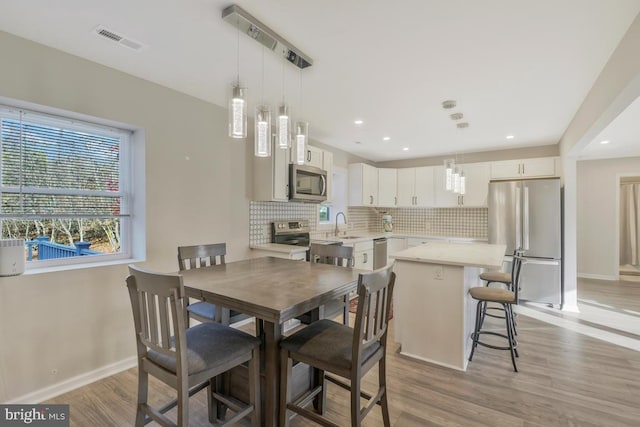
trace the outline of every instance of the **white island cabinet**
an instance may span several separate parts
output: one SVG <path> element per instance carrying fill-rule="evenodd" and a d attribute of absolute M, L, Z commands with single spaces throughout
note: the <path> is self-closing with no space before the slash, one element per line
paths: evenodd
<path fill-rule="evenodd" d="M 467 292 L 473 286 L 481 286 L 478 275 L 485 269 L 497 269 L 501 267 L 506 249 L 505 245 L 434 242 L 430 242 L 395 253 L 393 257 L 396 261 L 394 270 L 397 275 L 394 297 L 395 340 L 401 344 L 401 354 L 454 369 L 466 371 L 471 345 L 470 335 L 473 331 L 476 305 Z"/>

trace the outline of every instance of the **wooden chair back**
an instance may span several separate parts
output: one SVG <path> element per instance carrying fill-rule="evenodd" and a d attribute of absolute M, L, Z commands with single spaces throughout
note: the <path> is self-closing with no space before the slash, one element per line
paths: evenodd
<path fill-rule="evenodd" d="M 226 247 L 226 243 L 217 243 L 212 244 L 189 246 L 184 246 L 178 247 L 178 261 L 180 271 L 214 265 L 221 264 L 225 264 Z"/>
<path fill-rule="evenodd" d="M 140 360 L 147 354 L 148 349 L 153 349 L 158 352 L 176 359 L 177 373 L 187 374 L 187 366 L 184 357 L 186 353 L 186 333 L 187 317 L 185 307 L 185 293 L 181 275 L 160 274 L 147 271 L 130 264 L 129 269 L 130 274 L 126 280 L 132 306 L 137 344 L 138 356 Z"/>
<path fill-rule="evenodd" d="M 317 263 L 328 264 L 347 267 L 354 267 L 354 260 L 353 247 L 337 245 L 325 245 L 312 243 L 310 246 L 310 260 Z"/>
<path fill-rule="evenodd" d="M 393 263 L 386 267 L 364 274 L 359 274 L 358 285 L 358 304 L 355 321 L 352 351 L 352 360 L 354 364 L 360 364 L 363 351 L 378 342 L 384 354 L 386 345 L 387 331 L 391 307 L 393 290 L 396 276 L 392 270 Z"/>

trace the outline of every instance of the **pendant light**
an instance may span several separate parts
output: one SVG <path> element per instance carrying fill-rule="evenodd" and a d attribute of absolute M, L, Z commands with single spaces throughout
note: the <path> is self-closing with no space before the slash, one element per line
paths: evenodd
<path fill-rule="evenodd" d="M 281 149 L 287 149 L 290 144 L 290 116 L 289 109 L 285 101 L 285 84 L 284 61 L 284 55 L 281 60 L 282 66 L 282 102 L 279 106 L 277 128 L 277 135 L 278 147 Z"/>
<path fill-rule="evenodd" d="M 444 161 L 445 167 L 445 189 L 450 192 L 453 188 L 453 172 L 455 167 L 455 163 L 453 159 L 447 159 Z"/>
<path fill-rule="evenodd" d="M 308 136 L 308 123 L 300 120 L 295 123 L 295 143 L 296 163 L 302 165 L 305 161 L 306 147 Z M 301 71 L 300 74 L 300 111 L 302 114 L 302 86 Z"/>
<path fill-rule="evenodd" d="M 229 102 L 229 136 L 238 139 L 243 139 L 247 137 L 247 113 L 246 88 L 241 87 L 239 78 L 240 60 L 239 56 L 240 52 L 240 32 L 238 28 L 237 35 L 237 77 L 235 85 L 232 86 L 231 94 Z"/>
<path fill-rule="evenodd" d="M 254 148 L 254 155 L 257 157 L 267 157 L 271 156 L 271 111 L 269 105 L 264 104 L 264 46 L 262 52 L 262 79 L 261 98 L 262 105 L 256 107 L 255 115 Z"/>
<path fill-rule="evenodd" d="M 460 185 L 461 183 L 460 178 L 461 178 L 460 174 L 460 170 L 458 166 L 456 166 L 452 175 L 452 181 L 453 189 L 452 187 L 453 192 L 459 194 L 460 192 Z"/>

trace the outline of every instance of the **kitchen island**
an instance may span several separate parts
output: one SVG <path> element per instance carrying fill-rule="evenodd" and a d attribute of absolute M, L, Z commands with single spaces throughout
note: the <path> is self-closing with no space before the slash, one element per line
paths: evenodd
<path fill-rule="evenodd" d="M 468 293 L 470 287 L 481 285 L 478 275 L 485 269 L 500 269 L 503 262 L 506 246 L 480 243 L 457 243 L 431 242 L 398 252 L 393 257 L 397 261 L 394 270 L 397 275 L 394 297 L 395 340 L 401 344 L 401 354 L 454 369 L 466 371 L 471 344 L 470 336 L 474 326 L 476 305 Z"/>

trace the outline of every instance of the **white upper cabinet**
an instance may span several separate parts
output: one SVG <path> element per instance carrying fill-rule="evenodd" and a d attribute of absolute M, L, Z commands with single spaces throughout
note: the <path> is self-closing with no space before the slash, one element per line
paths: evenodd
<path fill-rule="evenodd" d="M 465 177 L 466 190 L 465 195 L 461 196 L 459 205 L 470 207 L 487 207 L 488 190 L 488 186 L 490 178 L 490 163 L 471 163 L 463 165 L 462 169 L 464 173 Z"/>
<path fill-rule="evenodd" d="M 378 171 L 378 200 L 377 205 L 383 207 L 395 207 L 397 204 L 397 169 L 381 168 Z"/>
<path fill-rule="evenodd" d="M 398 193 L 398 206 L 405 207 L 430 207 L 434 206 L 435 191 L 434 184 L 434 171 L 435 167 L 419 167 L 415 168 L 405 168 L 397 170 L 398 176 L 397 195 Z"/>
<path fill-rule="evenodd" d="M 305 150 L 304 163 L 306 165 L 315 167 L 319 168 L 323 168 L 323 150 L 319 148 L 313 146 L 307 145 Z M 291 148 L 291 163 L 296 163 L 295 150 Z"/>
<path fill-rule="evenodd" d="M 289 195 L 288 187 L 289 181 L 289 149 L 279 149 L 274 139 L 272 143 L 272 156 L 268 157 L 253 157 L 253 200 L 258 201 L 288 201 Z"/>
<path fill-rule="evenodd" d="M 543 158 L 537 158 L 518 160 L 497 161 L 491 163 L 491 170 L 490 175 L 491 179 L 531 178 L 553 176 L 557 176 L 559 172 L 556 167 L 556 163 L 557 159 L 553 157 L 547 157 Z"/>
<path fill-rule="evenodd" d="M 470 163 L 461 166 L 465 176 L 466 190 L 464 195 L 460 195 L 446 189 L 445 184 L 445 170 L 444 166 L 439 166 L 435 167 L 435 171 L 436 201 L 435 206 L 440 207 L 487 207 L 488 186 L 490 178 L 490 167 L 489 163 Z"/>
<path fill-rule="evenodd" d="M 349 206 L 377 206 L 378 202 L 378 169 L 367 164 L 360 163 L 350 164 L 348 168 L 349 174 Z"/>

